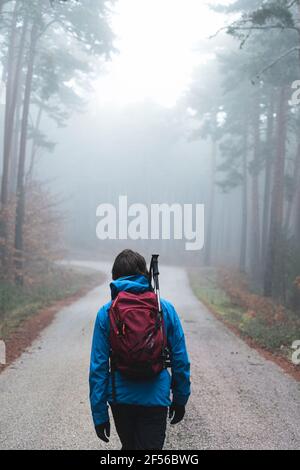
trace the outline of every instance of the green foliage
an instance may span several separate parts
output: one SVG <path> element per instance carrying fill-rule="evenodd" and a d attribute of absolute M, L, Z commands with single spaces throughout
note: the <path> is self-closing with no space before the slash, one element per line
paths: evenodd
<path fill-rule="evenodd" d="M 52 153 L 54 152 L 56 145 L 56 143 L 51 141 L 47 138 L 46 134 L 37 129 L 33 127 L 29 128 L 28 136 L 28 140 L 33 140 L 34 143 L 36 147 L 41 148 L 47 150 L 47 152 Z"/>
<path fill-rule="evenodd" d="M 292 342 L 296 339 L 300 337 L 300 317 L 288 309 L 284 314 L 276 314 L 274 319 L 270 322 L 270 316 L 266 314 L 262 311 L 266 308 L 264 299 L 259 300 L 257 296 L 249 295 L 249 299 L 253 298 L 253 311 L 247 303 L 247 307 L 242 307 L 239 301 L 234 300 L 230 292 L 230 296 L 220 283 L 220 278 L 216 269 L 211 268 L 209 269 L 195 269 L 190 271 L 189 276 L 192 288 L 198 298 L 211 308 L 222 320 L 238 329 L 242 335 L 252 339 L 259 345 L 271 351 L 285 355 L 289 352 Z"/>
<path fill-rule="evenodd" d="M 0 283 L 0 338 L 5 338 L 27 318 L 33 315 L 40 309 L 48 306 L 55 301 L 63 299 L 74 294 L 83 288 L 95 285 L 95 280 L 99 278 L 99 274 L 89 270 L 85 271 L 81 270 L 52 267 L 52 268 L 41 272 L 39 282 L 31 285 L 21 286 L 17 286 L 13 283 L 3 282 Z"/>
<path fill-rule="evenodd" d="M 272 1 L 258 9 L 251 14 L 250 18 L 253 24 L 254 25 L 258 25 L 275 24 L 282 28 L 287 27 L 295 27 L 295 21 L 293 13 L 287 6 L 287 2 L 277 1 Z"/>
<path fill-rule="evenodd" d="M 247 12 L 260 7 L 262 2 L 261 0 L 237 0 L 227 5 L 213 5 L 209 8 L 217 12 L 230 14 L 232 13 L 236 13 L 242 11 Z"/>
<path fill-rule="evenodd" d="M 299 31 L 298 13 L 299 0 L 265 0 L 265 2 L 249 0 L 238 0 L 220 9 L 229 14 L 235 13 L 240 13 L 240 17 L 232 22 L 226 29 L 228 34 L 239 40 L 241 49 L 246 44 L 253 35 L 257 38 L 257 31 L 266 32 L 281 30 L 297 32 L 298 34 L 294 35 L 294 46 L 298 47 L 298 37 Z"/>
<path fill-rule="evenodd" d="M 221 142 L 219 147 L 222 158 L 222 162 L 217 166 L 217 171 L 222 174 L 223 178 L 217 182 L 217 186 L 225 193 L 229 192 L 243 183 L 243 176 L 241 172 L 241 164 L 242 154 L 243 150 L 241 140 L 237 138 L 231 137 L 230 138 L 226 136 Z M 225 127 L 226 132 L 228 127 Z"/>
<path fill-rule="evenodd" d="M 299 287 L 296 283 L 296 279 L 298 278 L 300 271 L 300 250 L 299 243 L 295 237 L 291 237 L 284 233 L 282 239 L 282 255 L 284 260 L 285 272 L 286 304 L 291 308 L 298 313 L 300 319 L 300 291 Z"/>
<path fill-rule="evenodd" d="M 284 347 L 290 348 L 291 345 L 295 339 L 299 337 L 300 331 L 300 327 L 295 318 L 291 317 L 291 322 L 273 325 L 268 325 L 259 318 L 253 318 L 243 315 L 239 324 L 239 328 L 242 333 L 254 340 L 260 345 L 272 351 L 280 351 Z"/>

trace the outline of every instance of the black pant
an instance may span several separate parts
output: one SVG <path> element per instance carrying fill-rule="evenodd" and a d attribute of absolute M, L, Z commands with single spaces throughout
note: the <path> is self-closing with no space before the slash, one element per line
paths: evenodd
<path fill-rule="evenodd" d="M 164 444 L 166 431 L 167 417 L 168 407 L 153 406 L 145 407 L 147 406 L 119 404 L 112 405 L 111 406 L 116 429 L 122 444 L 122 450 L 161 450 Z"/>

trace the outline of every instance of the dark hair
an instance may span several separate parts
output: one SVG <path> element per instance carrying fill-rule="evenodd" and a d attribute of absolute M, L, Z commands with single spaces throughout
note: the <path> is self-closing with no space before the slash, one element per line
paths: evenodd
<path fill-rule="evenodd" d="M 112 269 L 112 279 L 115 280 L 122 277 L 139 274 L 147 276 L 149 275 L 147 268 L 146 261 L 144 257 L 138 253 L 133 251 L 129 249 L 125 249 L 117 256 L 114 262 Z"/>

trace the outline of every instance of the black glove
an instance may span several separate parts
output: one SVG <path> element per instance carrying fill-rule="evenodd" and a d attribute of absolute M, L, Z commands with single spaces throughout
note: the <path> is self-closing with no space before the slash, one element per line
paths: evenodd
<path fill-rule="evenodd" d="M 108 421 L 104 423 L 99 425 L 96 425 L 95 428 L 96 433 L 99 439 L 107 443 L 108 441 L 109 443 L 110 431 L 110 422 Z"/>
<path fill-rule="evenodd" d="M 171 425 L 173 425 L 179 423 L 183 418 L 185 414 L 185 406 L 183 405 L 178 405 L 174 403 L 172 403 L 169 409 L 169 417 L 171 420 Z"/>

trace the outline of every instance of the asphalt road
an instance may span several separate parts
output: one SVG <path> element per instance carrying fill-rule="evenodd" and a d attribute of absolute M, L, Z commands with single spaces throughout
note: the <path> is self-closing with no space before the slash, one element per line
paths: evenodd
<path fill-rule="evenodd" d="M 275 364 L 266 360 L 218 322 L 196 298 L 191 291 L 185 271 L 180 268 L 161 267 L 161 294 L 175 305 L 182 319 L 192 364 L 192 396 L 188 405 L 186 418 L 182 424 L 169 428 L 165 448 L 173 449 L 300 449 L 300 384 L 286 374 Z M 0 449 L 119 449 L 120 445 L 114 429 L 108 446 L 100 442 L 94 434 L 88 400 L 88 372 L 91 337 L 96 314 L 99 308 L 109 297 L 108 284 L 103 284 L 78 301 L 60 311 L 53 322 L 18 360 L 0 375 Z M 104 263 L 82 263 L 99 269 L 108 273 L 110 266 Z"/>

